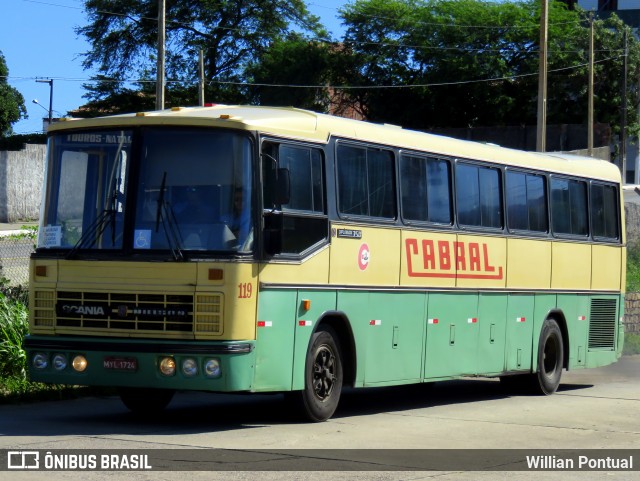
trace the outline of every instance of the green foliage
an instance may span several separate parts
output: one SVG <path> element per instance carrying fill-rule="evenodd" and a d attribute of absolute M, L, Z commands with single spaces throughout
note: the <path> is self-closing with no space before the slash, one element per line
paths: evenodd
<path fill-rule="evenodd" d="M 88 395 L 101 396 L 111 396 L 116 394 L 115 389 L 98 387 L 88 387 L 48 384 L 32 382 L 21 376 L 4 376 L 0 374 L 0 404 L 5 404 L 17 402 L 33 402 L 49 400 L 73 399 Z"/>
<path fill-rule="evenodd" d="M 23 342 L 24 338 L 28 333 L 28 311 L 26 306 L 23 302 L 26 298 L 24 291 L 18 291 L 6 290 L 6 280 L 3 288 L 8 294 L 0 294 L 0 375 L 8 377 L 26 377 L 26 354 L 23 348 Z"/>
<path fill-rule="evenodd" d="M 257 86 L 251 88 L 250 95 L 252 103 L 274 106 L 293 106 L 318 111 L 327 111 L 330 99 L 326 88 L 320 87 L 311 88 L 291 87 L 285 87 L 289 85 L 300 86 L 304 85 L 319 86 L 329 84 L 332 71 L 332 63 L 336 55 L 326 43 L 311 42 L 298 35 L 294 35 L 286 39 L 275 41 L 248 69 L 247 74 Z M 278 85 L 273 88 L 268 85 Z"/>
<path fill-rule="evenodd" d="M 626 292 L 640 292 L 640 245 L 635 244 L 627 246 L 626 285 Z"/>
<path fill-rule="evenodd" d="M 218 102 L 232 102 L 247 98 L 237 83 L 244 81 L 246 68 L 274 42 L 287 36 L 293 29 L 321 36 L 327 35 L 315 16 L 310 15 L 303 0 L 251 0 L 239 2 L 234 0 L 180 0 L 166 3 L 166 75 L 169 80 L 166 93 L 168 105 L 197 104 L 198 52 L 203 49 L 205 77 L 210 83 L 207 87 L 206 98 Z M 97 83 L 87 95 L 91 105 L 88 113 L 122 111 L 121 101 L 127 111 L 146 110 L 147 104 L 154 105 L 155 89 L 153 83 L 139 83 L 134 91 L 124 87 L 124 81 L 134 79 L 155 79 L 158 5 L 157 0 L 84 0 L 89 22 L 77 30 L 91 45 L 91 50 L 84 55 L 83 66 L 98 70 Z M 135 108 L 138 103 L 142 108 Z"/>
<path fill-rule="evenodd" d="M 623 355 L 635 355 L 640 354 L 640 335 L 632 333 L 625 333 L 624 346 L 623 351 Z"/>
<path fill-rule="evenodd" d="M 27 118 L 27 113 L 23 97 L 18 90 L 9 85 L 7 79 L 9 72 L 5 59 L 1 51 L 0 54 L 0 139 L 12 133 L 12 124 L 23 118 Z"/>
<path fill-rule="evenodd" d="M 369 120 L 394 123 L 423 130 L 432 128 L 509 125 L 536 125 L 537 110 L 540 1 L 490 2 L 475 0 L 358 0 L 343 7 L 342 14 L 346 28 L 345 43 L 350 49 L 353 76 L 347 84 L 374 87 L 350 92 L 363 106 Z M 550 2 L 548 56 L 549 82 L 547 123 L 585 123 L 587 104 L 588 21 L 586 11 L 568 10 L 565 2 Z M 623 32 L 629 30 L 613 15 L 608 19 L 595 21 L 596 79 L 596 121 L 618 126 L 620 119 Z M 640 44 L 633 35 L 629 35 L 629 79 L 637 78 L 640 65 Z M 638 91 L 631 88 L 628 103 L 630 131 L 637 128 L 637 119 Z"/>
<path fill-rule="evenodd" d="M 0 150 L 5 151 L 18 151 L 23 149 L 25 144 L 46 144 L 46 134 L 39 133 L 41 134 L 27 134 L 13 135 L 6 137 L 0 137 Z"/>

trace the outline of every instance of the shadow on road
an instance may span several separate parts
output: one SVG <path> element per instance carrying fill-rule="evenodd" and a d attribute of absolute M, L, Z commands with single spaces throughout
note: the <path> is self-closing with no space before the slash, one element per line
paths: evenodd
<path fill-rule="evenodd" d="M 16 436 L 142 434 L 190 434 L 259 428 L 265 425 L 294 424 L 301 422 L 288 408 L 282 395 L 234 395 L 185 392 L 177 393 L 169 407 L 161 414 L 151 419 L 139 418 L 129 412 L 116 396 L 84 398 L 66 401 L 7 406 L 0 407 L 0 416 L 3 420 L 0 426 L 0 433 L 6 436 Z M 466 379 L 436 383 L 378 388 L 346 389 L 334 419 L 371 415 L 388 412 L 399 412 L 444 405 L 487 401 L 510 397 L 497 379 Z M 561 384 L 560 391 L 588 389 L 592 384 Z"/>

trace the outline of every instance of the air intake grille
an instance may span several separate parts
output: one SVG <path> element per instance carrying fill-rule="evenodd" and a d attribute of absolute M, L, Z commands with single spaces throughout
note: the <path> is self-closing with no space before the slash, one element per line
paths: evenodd
<path fill-rule="evenodd" d="M 588 345 L 590 349 L 615 349 L 615 340 L 617 313 L 617 299 L 592 299 L 591 302 Z"/>
<path fill-rule="evenodd" d="M 60 291 L 57 296 L 56 311 L 56 327 L 100 329 L 138 331 L 187 332 L 193 331 L 193 296 L 180 294 L 118 293 L 107 293 Z"/>

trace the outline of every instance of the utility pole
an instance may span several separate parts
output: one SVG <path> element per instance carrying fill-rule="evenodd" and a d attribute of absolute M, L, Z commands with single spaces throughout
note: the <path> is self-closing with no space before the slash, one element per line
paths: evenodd
<path fill-rule="evenodd" d="M 628 30 L 625 28 L 623 41 L 624 47 L 622 90 L 621 127 L 621 132 L 620 136 L 621 140 L 620 153 L 621 161 L 621 165 L 620 165 L 623 183 L 626 183 L 626 143 L 627 139 L 626 132 L 627 108 L 627 91 L 628 87 L 627 83 L 628 69 Z"/>
<path fill-rule="evenodd" d="M 539 83 L 538 92 L 537 127 L 536 144 L 536 150 L 539 152 L 546 152 L 546 124 L 547 102 L 547 54 L 548 32 L 548 0 L 541 0 L 540 37 Z"/>
<path fill-rule="evenodd" d="M 50 87 L 49 107 L 48 112 L 48 126 L 50 127 L 52 124 L 52 115 L 53 111 L 52 107 L 53 91 L 53 79 L 47 79 L 49 80 L 41 79 L 36 79 L 36 82 L 41 83 L 48 83 Z"/>
<path fill-rule="evenodd" d="M 199 105 L 204 107 L 205 103 L 205 85 L 204 62 L 204 52 L 201 48 L 199 51 Z"/>
<path fill-rule="evenodd" d="M 590 16 L 589 52 L 588 91 L 588 137 L 587 141 L 588 155 L 593 156 L 594 130 L 594 19 L 592 13 Z"/>
<path fill-rule="evenodd" d="M 156 90 L 156 110 L 164 110 L 165 66 L 165 0 L 158 0 L 158 27 L 157 50 L 157 67 Z"/>

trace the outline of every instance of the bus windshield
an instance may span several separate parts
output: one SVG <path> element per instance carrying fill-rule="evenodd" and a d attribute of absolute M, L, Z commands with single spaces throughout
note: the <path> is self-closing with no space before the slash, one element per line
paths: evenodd
<path fill-rule="evenodd" d="M 232 132 L 207 129 L 158 128 L 136 130 L 86 131 L 54 135 L 50 140 L 50 156 L 47 171 L 49 189 L 45 194 L 38 247 L 80 251 L 84 249 L 135 252 L 154 251 L 218 251 L 251 252 L 253 241 L 251 206 L 252 181 L 251 170 L 251 142 L 247 136 Z"/>

